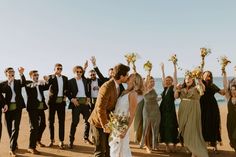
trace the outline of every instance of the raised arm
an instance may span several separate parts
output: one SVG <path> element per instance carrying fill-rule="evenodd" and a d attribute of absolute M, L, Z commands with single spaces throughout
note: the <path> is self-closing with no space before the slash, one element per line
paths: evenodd
<path fill-rule="evenodd" d="M 164 89 L 165 86 L 165 74 L 164 67 L 164 63 L 161 63 L 161 67 L 162 75 L 162 85 Z"/>
<path fill-rule="evenodd" d="M 26 79 L 24 75 L 24 68 L 23 67 L 19 67 L 18 70 L 21 78 L 21 82 L 20 83 L 21 87 L 24 87 L 26 84 Z"/>
<path fill-rule="evenodd" d="M 229 99 L 230 97 L 229 89 L 228 88 L 228 83 L 226 70 L 223 74 L 223 86 L 225 91 L 225 95 L 226 99 Z"/>
<path fill-rule="evenodd" d="M 177 66 L 178 65 L 174 64 L 173 63 L 174 67 L 173 80 L 173 84 L 176 89 L 177 83 L 178 85 L 177 72 Z"/>
<path fill-rule="evenodd" d="M 108 79 L 104 77 L 102 73 L 100 71 L 96 64 L 96 60 L 95 56 L 92 56 L 91 59 L 90 59 L 93 65 L 94 69 L 96 72 L 99 78 L 103 83 L 107 81 Z"/>

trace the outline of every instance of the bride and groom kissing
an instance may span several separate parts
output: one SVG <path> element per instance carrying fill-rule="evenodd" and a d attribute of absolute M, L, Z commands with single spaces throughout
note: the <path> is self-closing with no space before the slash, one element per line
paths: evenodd
<path fill-rule="evenodd" d="M 95 107 L 89 119 L 91 126 L 93 139 L 95 147 L 94 156 L 97 157 L 121 157 L 125 156 L 127 157 L 131 157 L 131 151 L 129 145 L 129 129 L 134 117 L 137 105 L 139 100 L 138 99 L 139 95 L 142 95 L 143 86 L 143 82 L 142 78 L 138 73 L 134 73 L 129 76 L 130 69 L 127 65 L 119 64 L 114 67 L 113 72 L 113 78 L 103 84 L 100 88 Z M 109 119 L 109 115 L 112 111 L 115 115 L 120 113 L 124 114 L 129 117 L 128 127 L 119 137 L 113 138 L 109 142 L 108 140 L 109 136 L 112 131 L 108 126 Z M 127 89 L 125 90 L 119 86 L 123 83 L 127 83 Z"/>

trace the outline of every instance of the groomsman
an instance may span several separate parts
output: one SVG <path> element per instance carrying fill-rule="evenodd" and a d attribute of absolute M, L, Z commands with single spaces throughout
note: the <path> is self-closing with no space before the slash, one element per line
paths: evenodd
<path fill-rule="evenodd" d="M 9 152 L 12 157 L 16 156 L 15 150 L 16 150 L 19 131 L 20 121 L 21 121 L 22 109 L 25 108 L 25 103 L 22 94 L 21 90 L 24 86 L 26 81 L 24 75 L 23 76 L 24 68 L 20 67 L 18 70 L 21 77 L 21 80 L 19 80 L 15 79 L 15 72 L 13 68 L 9 67 L 5 69 L 5 74 L 7 78 L 7 80 L 1 83 L 0 86 L 2 90 L 3 93 L 5 93 L 5 101 L 8 106 L 8 110 L 5 114 L 5 116 L 7 127 L 8 132 L 10 139 L 10 152 Z"/>
<path fill-rule="evenodd" d="M 89 78 L 86 78 L 88 83 L 88 88 L 90 95 L 90 111 L 91 113 L 94 108 L 98 94 L 99 89 L 102 85 L 104 83 L 101 79 L 96 77 L 96 75 L 97 75 L 95 70 L 93 69 L 89 71 Z M 88 63 L 87 60 L 84 66 L 84 71 L 86 70 L 88 66 Z M 91 61 L 95 58 L 93 57 L 92 56 Z M 83 73 L 82 77 L 85 77 Z"/>
<path fill-rule="evenodd" d="M 88 117 L 89 119 L 90 113 L 89 100 L 90 96 L 88 88 L 88 84 L 87 80 L 83 77 L 82 76 L 84 73 L 84 71 L 82 67 L 80 66 L 76 66 L 73 68 L 73 72 L 75 75 L 75 77 L 69 80 L 69 84 L 68 82 L 69 88 L 69 96 L 70 102 L 69 109 L 72 109 L 72 121 L 71 125 L 70 134 L 69 138 L 70 138 L 69 148 L 72 149 L 73 149 L 74 136 L 75 136 L 76 128 L 79 122 L 80 114 L 82 114 L 85 121 L 84 136 L 84 141 L 89 143 L 92 144 L 90 140 L 89 139 L 89 132 L 90 126 L 88 122 Z"/>
<path fill-rule="evenodd" d="M 2 89 L 0 89 L 0 140 L 1 142 L 2 130 L 2 112 L 5 113 L 8 109 L 8 107 L 6 103 L 2 94 Z"/>
<path fill-rule="evenodd" d="M 27 110 L 29 115 L 30 125 L 30 136 L 29 147 L 28 152 L 34 154 L 39 154 L 39 153 L 36 149 L 36 143 L 41 147 L 45 147 L 45 145 L 41 143 L 41 138 L 44 131 L 46 127 L 44 110 L 46 110 L 47 106 L 45 102 L 44 91 L 49 89 L 48 88 L 48 84 L 45 83 L 47 82 L 39 82 L 38 77 L 39 79 L 39 75 L 37 70 L 33 70 L 29 72 L 30 78 L 32 79 L 31 81 L 27 81 L 26 86 L 27 98 Z"/>
<path fill-rule="evenodd" d="M 65 76 L 61 74 L 63 69 L 62 65 L 58 63 L 57 63 L 54 68 L 54 74 L 50 75 L 47 77 L 45 77 L 45 80 L 48 81 L 49 87 L 49 98 L 48 102 L 49 110 L 49 121 L 50 137 L 51 143 L 50 141 L 49 147 L 52 147 L 55 141 L 54 136 L 54 131 L 55 113 L 57 112 L 59 124 L 59 138 L 60 142 L 59 143 L 59 147 L 60 149 L 64 149 L 64 143 L 65 123 L 65 111 L 66 101 L 66 97 L 68 90 L 68 78 Z"/>

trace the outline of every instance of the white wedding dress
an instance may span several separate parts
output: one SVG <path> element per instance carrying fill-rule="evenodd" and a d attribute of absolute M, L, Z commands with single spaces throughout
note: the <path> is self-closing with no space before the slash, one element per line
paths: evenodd
<path fill-rule="evenodd" d="M 132 157 L 130 148 L 129 143 L 130 141 L 129 136 L 130 128 L 129 128 L 124 138 L 122 140 L 121 138 L 112 136 L 112 133 L 109 135 L 113 137 L 111 137 L 111 141 L 109 141 L 110 151 L 110 156 L 113 157 Z M 126 94 L 118 98 L 116 106 L 114 112 L 114 114 L 123 114 L 128 116 L 130 115 L 129 110 L 129 101 L 128 97 L 129 93 Z"/>

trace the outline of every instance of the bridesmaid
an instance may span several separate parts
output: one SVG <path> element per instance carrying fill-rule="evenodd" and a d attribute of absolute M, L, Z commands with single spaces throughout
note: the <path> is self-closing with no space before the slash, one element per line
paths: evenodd
<path fill-rule="evenodd" d="M 227 78 L 226 71 L 223 75 L 224 83 L 224 88 L 226 91 L 226 92 L 225 96 L 228 102 L 228 107 L 227 122 L 227 126 L 228 136 L 230 141 L 230 145 L 235 151 L 236 153 L 236 120 L 235 122 L 236 116 L 236 85 L 231 85 L 229 91 L 228 88 Z"/>
<path fill-rule="evenodd" d="M 208 154 L 202 134 L 201 121 L 200 96 L 205 89 L 205 88 L 204 84 L 203 84 L 201 79 L 198 79 L 198 85 L 195 84 L 195 81 L 191 74 L 192 73 L 187 73 L 185 77 L 183 85 L 177 85 L 175 92 L 175 98 L 180 98 L 181 100 L 179 108 L 178 116 L 179 120 L 179 131 L 181 138 L 182 136 L 184 141 L 183 141 L 185 146 L 191 151 L 192 155 L 192 157 L 208 157 Z"/>
<path fill-rule="evenodd" d="M 165 77 L 164 66 L 163 62 L 161 65 L 162 73 L 162 83 L 164 90 L 161 95 L 162 95 L 162 101 L 160 105 L 161 118 L 160 127 L 160 142 L 165 143 L 166 145 L 166 152 L 168 152 L 168 153 L 172 151 L 175 152 L 175 147 L 178 142 L 178 125 L 175 106 L 174 87 L 174 83 L 176 86 L 177 78 L 177 71 L 176 64 L 174 64 L 174 76 L 173 78 L 170 76 Z M 173 150 L 170 149 L 170 144 L 174 144 L 174 146 Z"/>
<path fill-rule="evenodd" d="M 160 118 L 160 112 L 158 103 L 158 99 L 157 94 L 154 88 L 155 84 L 154 78 L 152 76 L 148 76 L 145 85 L 144 99 L 143 116 L 143 130 L 140 147 L 142 148 L 144 145 L 145 142 L 146 148 L 148 153 L 151 153 L 151 150 L 157 149 L 159 132 Z M 151 136 L 151 140 L 150 138 Z"/>
<path fill-rule="evenodd" d="M 207 142 L 209 146 L 214 147 L 214 151 L 217 152 L 217 142 L 218 142 L 222 143 L 221 134 L 220 115 L 220 113 L 217 101 L 214 95 L 217 93 L 223 95 L 225 94 L 225 90 L 220 88 L 214 84 L 213 80 L 213 76 L 211 72 L 209 71 L 205 71 L 203 74 L 203 82 L 205 86 L 205 90 L 204 95 L 202 95 L 200 99 L 201 109 L 202 130 L 203 137 L 205 141 L 206 142 Z"/>

